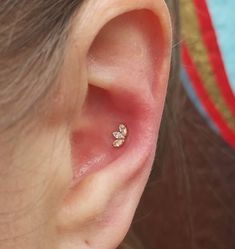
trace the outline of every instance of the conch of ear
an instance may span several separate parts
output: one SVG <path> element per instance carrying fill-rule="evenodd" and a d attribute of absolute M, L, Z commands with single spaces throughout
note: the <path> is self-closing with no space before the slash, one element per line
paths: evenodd
<path fill-rule="evenodd" d="M 76 83 L 84 84 L 83 102 L 79 111 L 74 117 L 70 135 L 71 141 L 71 168 L 73 172 L 72 186 L 65 197 L 58 213 L 58 229 L 61 240 L 61 248 L 89 248 L 108 249 L 117 247 L 127 231 L 149 175 L 154 157 L 157 138 L 165 100 L 171 57 L 171 28 L 169 14 L 164 1 L 127 1 L 112 0 L 98 2 L 92 6 L 93 11 L 87 11 L 85 6 L 82 14 L 74 21 L 72 39 L 76 44 L 68 59 L 75 57 L 80 63 L 76 63 L 76 59 L 72 59 L 74 63 L 68 62 L 71 68 L 80 66 L 79 73 L 83 76 L 78 79 L 76 69 L 72 70 Z M 86 23 L 78 21 L 85 15 Z M 91 6 L 87 4 L 87 9 L 91 10 Z M 103 2 L 106 8 L 101 7 Z"/>

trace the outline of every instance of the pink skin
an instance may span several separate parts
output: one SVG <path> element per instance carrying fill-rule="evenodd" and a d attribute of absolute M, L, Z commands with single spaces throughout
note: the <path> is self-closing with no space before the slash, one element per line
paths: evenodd
<path fill-rule="evenodd" d="M 32 206 L 27 212 L 18 216 L 10 215 L 5 217 L 5 223 L 0 223 L 0 248 L 13 249 L 19 248 L 32 249 L 36 244 L 38 249 L 112 249 L 117 247 L 126 234 L 147 181 L 151 170 L 165 100 L 171 57 L 171 26 L 168 10 L 163 0 L 104 0 L 94 1 L 88 0 L 73 18 L 68 40 L 66 44 L 64 62 L 59 75 L 60 88 L 56 91 L 48 119 L 41 122 L 40 117 L 37 123 L 40 127 L 31 131 L 31 133 L 14 140 L 12 147 L 8 146 L 0 141 L 0 147 L 9 152 L 14 160 L 9 161 L 10 157 L 0 158 L 2 164 L 6 166 L 6 175 L 0 179 L 0 188 L 4 194 L 0 194 L 0 214 L 5 212 Z M 125 123 L 129 131 L 125 144 L 117 149 L 112 146 L 114 139 L 112 135 L 120 123 Z M 82 169 L 83 175 L 78 174 Z"/>

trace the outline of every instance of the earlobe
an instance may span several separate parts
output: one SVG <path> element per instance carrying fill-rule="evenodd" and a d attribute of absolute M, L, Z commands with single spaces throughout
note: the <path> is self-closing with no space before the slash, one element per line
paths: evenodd
<path fill-rule="evenodd" d="M 65 199 L 64 204 L 59 213 L 59 233 L 71 233 L 72 238 L 78 232 L 77 245 L 85 245 L 85 240 L 89 242 L 91 248 L 115 248 L 126 233 L 150 171 L 155 151 L 155 147 L 163 109 L 167 85 L 170 63 L 171 47 L 170 24 L 166 7 L 162 2 L 155 8 L 151 1 L 146 1 L 146 7 L 138 6 L 139 1 L 132 1 L 132 10 L 129 5 L 122 5 L 122 13 L 112 18 L 98 31 L 89 48 L 79 51 L 85 53 L 81 56 L 86 64 L 84 75 L 88 75 L 85 83 L 87 92 L 80 114 L 74 118 L 71 133 L 71 146 L 74 178 L 72 187 Z M 94 34 L 92 27 L 87 27 L 88 34 L 83 37 L 90 37 L 89 29 Z M 94 14 L 93 18 L 99 20 L 99 16 Z M 158 11 L 165 11 L 164 15 Z M 86 41 L 81 41 L 82 45 Z"/>

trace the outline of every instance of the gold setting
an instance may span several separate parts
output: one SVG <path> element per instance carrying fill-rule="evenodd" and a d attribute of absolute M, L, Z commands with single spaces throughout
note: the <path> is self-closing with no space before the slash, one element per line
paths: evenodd
<path fill-rule="evenodd" d="M 113 147 L 118 148 L 122 146 L 123 146 L 123 145 L 125 142 L 126 138 L 128 134 L 128 130 L 126 126 L 127 125 L 121 124 L 119 126 L 119 131 L 116 131 L 112 133 L 115 139 L 116 139 L 113 143 Z"/>

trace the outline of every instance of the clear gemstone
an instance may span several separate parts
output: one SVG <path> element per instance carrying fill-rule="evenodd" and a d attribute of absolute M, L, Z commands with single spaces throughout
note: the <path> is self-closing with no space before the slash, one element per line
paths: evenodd
<path fill-rule="evenodd" d="M 119 132 L 113 132 L 113 136 L 117 139 L 124 139 L 125 137 Z"/>
<path fill-rule="evenodd" d="M 127 136 L 128 131 L 127 130 L 126 126 L 124 124 L 120 124 L 119 126 L 119 130 L 124 137 Z"/>
<path fill-rule="evenodd" d="M 119 140 L 116 140 L 113 142 L 113 146 L 116 148 L 121 147 L 123 145 L 124 141 L 123 139 L 117 139 Z"/>

